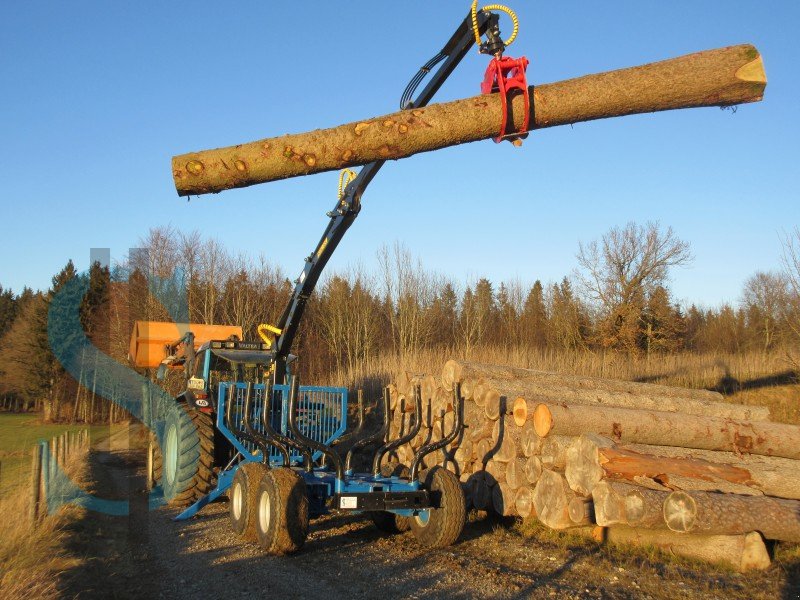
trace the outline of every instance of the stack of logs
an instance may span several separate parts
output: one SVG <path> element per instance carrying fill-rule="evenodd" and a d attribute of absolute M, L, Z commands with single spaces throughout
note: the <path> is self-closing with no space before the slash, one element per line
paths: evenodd
<path fill-rule="evenodd" d="M 469 507 L 538 521 L 555 530 L 573 529 L 607 541 L 659 547 L 669 552 L 731 565 L 740 570 L 766 567 L 771 563 L 763 539 L 800 542 L 800 427 L 771 422 L 768 408 L 728 403 L 716 392 L 566 375 L 450 359 L 439 377 L 401 371 L 389 388 L 392 411 L 390 433 L 394 439 L 411 430 L 415 421 L 415 390 L 421 397 L 423 408 L 419 433 L 396 453 L 396 459 L 408 466 L 419 447 L 447 436 L 455 423 L 454 399 L 458 389 L 464 401 L 464 433 L 445 448 L 426 457 L 424 466 L 443 465 L 460 476 Z"/>

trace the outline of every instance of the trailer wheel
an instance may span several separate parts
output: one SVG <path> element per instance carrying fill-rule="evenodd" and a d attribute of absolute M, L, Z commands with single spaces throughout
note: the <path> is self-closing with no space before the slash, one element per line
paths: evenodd
<path fill-rule="evenodd" d="M 257 517 L 256 508 L 260 483 L 268 468 L 264 463 L 247 462 L 240 465 L 235 474 L 229 493 L 229 515 L 233 530 L 246 541 L 251 542 L 257 541 L 256 524 Z"/>
<path fill-rule="evenodd" d="M 437 466 L 423 473 L 420 478 L 423 488 L 428 490 L 434 500 L 438 502 L 438 508 L 431 508 L 409 519 L 411 528 L 418 541 L 423 545 L 430 548 L 439 548 L 451 545 L 458 539 L 463 529 L 466 519 L 466 507 L 464 495 L 458 478 L 451 472 L 441 467 Z"/>
<path fill-rule="evenodd" d="M 385 511 L 372 511 L 368 513 L 370 518 L 377 529 L 385 533 L 394 534 L 405 532 L 410 529 L 409 518 L 397 515 L 393 513 Z M 385 477 L 394 476 L 407 478 L 409 475 L 409 470 L 407 466 L 395 463 L 388 463 L 381 466 L 381 475 Z"/>
<path fill-rule="evenodd" d="M 309 519 L 309 505 L 305 481 L 290 468 L 278 468 L 267 471 L 262 478 L 260 483 L 256 511 L 256 531 L 259 544 L 267 553 L 277 555 L 291 554 L 300 550 L 303 546 L 308 533 Z"/>

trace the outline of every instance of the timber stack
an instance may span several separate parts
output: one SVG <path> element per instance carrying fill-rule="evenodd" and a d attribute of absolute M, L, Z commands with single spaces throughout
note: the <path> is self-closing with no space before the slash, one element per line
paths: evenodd
<path fill-rule="evenodd" d="M 575 530 L 609 542 L 659 547 L 671 553 L 727 564 L 741 571 L 768 567 L 770 560 L 764 540 L 800 541 L 800 427 L 771 421 L 768 408 L 726 402 L 717 392 L 560 374 L 450 359 L 436 375 L 401 371 L 389 388 L 392 415 L 390 430 L 393 439 L 413 431 L 418 417 L 422 424 L 408 446 L 399 447 L 393 459 L 408 466 L 420 446 L 443 439 L 454 428 L 457 393 L 463 400 L 464 433 L 441 450 L 426 456 L 423 467 L 441 465 L 459 475 L 471 508 L 536 520 L 554 530 Z M 416 415 L 416 394 L 421 398 L 422 414 Z"/>

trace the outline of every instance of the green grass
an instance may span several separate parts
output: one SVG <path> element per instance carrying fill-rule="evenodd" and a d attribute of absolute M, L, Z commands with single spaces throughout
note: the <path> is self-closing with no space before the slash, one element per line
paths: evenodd
<path fill-rule="evenodd" d="M 10 490 L 26 479 L 29 472 L 31 459 L 31 447 L 40 440 L 48 440 L 65 432 L 75 432 L 85 429 L 86 425 L 50 424 L 41 424 L 39 414 L 29 414 L 0 413 L 0 496 L 7 494 Z M 111 430 L 108 425 L 96 425 L 89 427 L 90 435 L 93 443 L 105 438 L 111 434 Z"/>

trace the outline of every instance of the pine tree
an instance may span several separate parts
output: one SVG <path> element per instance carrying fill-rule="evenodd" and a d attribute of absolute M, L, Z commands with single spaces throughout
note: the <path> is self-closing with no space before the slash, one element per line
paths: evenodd
<path fill-rule="evenodd" d="M 548 330 L 548 319 L 542 283 L 537 279 L 529 291 L 525 301 L 521 317 L 523 333 L 523 338 L 529 346 L 537 348 L 544 348 L 547 342 Z"/>

